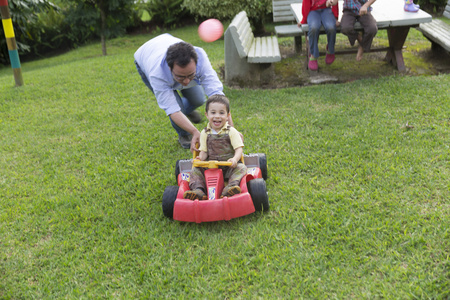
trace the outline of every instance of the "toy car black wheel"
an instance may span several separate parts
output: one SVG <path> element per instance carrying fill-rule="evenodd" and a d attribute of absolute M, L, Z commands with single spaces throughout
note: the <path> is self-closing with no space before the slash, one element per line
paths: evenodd
<path fill-rule="evenodd" d="M 261 169 L 262 176 L 264 180 L 267 180 L 268 175 L 267 162 L 267 158 L 265 154 L 263 153 L 255 153 L 249 155 L 254 155 L 258 156 L 260 171 Z"/>
<path fill-rule="evenodd" d="M 175 172 L 175 179 L 177 183 L 178 181 L 178 176 L 180 173 L 180 160 L 178 160 L 176 161 Z"/>
<path fill-rule="evenodd" d="M 266 180 L 267 180 L 268 174 L 267 162 L 267 158 L 265 154 L 261 153 L 258 153 L 260 167 L 263 179 Z"/>
<path fill-rule="evenodd" d="M 265 211 L 269 210 L 269 201 L 266 186 L 266 184 L 264 180 L 260 178 L 255 179 L 251 180 L 248 183 L 248 190 L 252 199 L 256 211 Z"/>
<path fill-rule="evenodd" d="M 174 203 L 175 203 L 178 191 L 179 186 L 167 186 L 163 194 L 162 202 L 162 206 L 163 214 L 167 217 L 169 218 L 173 218 Z"/>

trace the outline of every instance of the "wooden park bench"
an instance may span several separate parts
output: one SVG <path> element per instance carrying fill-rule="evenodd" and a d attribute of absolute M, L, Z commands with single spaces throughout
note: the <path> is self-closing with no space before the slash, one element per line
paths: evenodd
<path fill-rule="evenodd" d="M 258 82 L 270 79 L 273 72 L 273 63 L 281 61 L 281 57 L 277 37 L 273 36 L 259 37 L 255 37 L 252 31 L 246 11 L 242 11 L 235 16 L 225 33 L 225 81 L 228 83 L 237 83 L 239 84 L 253 82 Z"/>
<path fill-rule="evenodd" d="M 444 49 L 450 53 L 450 25 L 441 20 L 437 19 L 433 19 L 432 22 L 420 24 L 419 29 L 425 37 L 431 41 L 432 45 L 432 49 L 434 50 L 440 47 Z M 450 0 L 449 0 L 445 9 L 443 16 L 444 16 L 450 19 Z"/>
<path fill-rule="evenodd" d="M 274 28 L 276 33 L 278 37 L 294 37 L 294 45 L 296 53 L 301 53 L 302 47 L 302 28 L 298 27 L 294 16 L 291 10 L 290 4 L 295 3 L 302 3 L 302 0 L 272 0 L 273 22 L 275 23 L 287 23 L 289 24 L 276 25 Z"/>

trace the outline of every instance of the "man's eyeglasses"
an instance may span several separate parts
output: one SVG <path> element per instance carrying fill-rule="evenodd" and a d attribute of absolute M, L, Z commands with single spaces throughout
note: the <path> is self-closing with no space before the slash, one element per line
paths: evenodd
<path fill-rule="evenodd" d="M 195 72 L 187 76 L 183 76 L 177 75 L 172 72 L 172 74 L 175 80 L 177 81 L 181 81 L 181 82 L 187 79 L 192 80 L 195 78 L 196 74 Z"/>

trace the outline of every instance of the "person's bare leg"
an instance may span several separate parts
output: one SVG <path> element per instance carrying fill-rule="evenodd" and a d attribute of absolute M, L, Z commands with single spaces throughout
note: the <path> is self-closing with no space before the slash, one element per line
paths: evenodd
<path fill-rule="evenodd" d="M 357 56 L 356 54 L 356 59 L 357 61 L 361 61 L 363 57 L 364 50 L 360 44 L 358 47 Z"/>
<path fill-rule="evenodd" d="M 362 46 L 361 45 L 362 41 L 362 37 L 360 33 L 357 38 L 358 44 L 359 42 L 356 58 L 357 61 L 361 61 L 363 57 L 364 50 Z"/>

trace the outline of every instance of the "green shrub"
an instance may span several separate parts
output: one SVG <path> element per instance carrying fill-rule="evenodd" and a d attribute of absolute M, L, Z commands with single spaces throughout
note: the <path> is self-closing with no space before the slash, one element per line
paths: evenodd
<path fill-rule="evenodd" d="M 90 0 L 81 1 L 77 0 L 69 0 L 70 5 L 65 9 L 64 13 L 66 16 L 66 22 L 70 27 L 70 39 L 77 44 L 83 43 L 87 40 L 98 38 L 103 34 L 107 39 L 119 36 L 125 33 L 127 27 L 133 25 L 133 20 L 137 19 L 134 15 L 132 8 L 134 4 L 134 0 L 119 0 L 102 2 L 97 0 L 96 1 Z M 105 14 L 105 22 L 106 28 L 102 29 L 101 6 Z"/>
<path fill-rule="evenodd" d="M 9 6 L 19 52 L 21 60 L 27 60 L 44 55 L 56 50 L 63 50 L 73 48 L 84 44 L 89 41 L 99 38 L 101 33 L 101 20 L 97 5 L 101 2 L 72 0 L 68 1 L 57 0 L 53 2 L 46 0 L 9 0 Z M 125 33 L 127 28 L 137 22 L 137 14 L 132 8 L 135 0 L 117 0 L 105 2 L 106 20 L 106 29 L 104 33 L 106 38 L 116 37 Z M 0 37 L 0 64 L 9 65 L 9 56 L 6 41 Z M 0 32 L 4 31 L 0 22 Z"/>
<path fill-rule="evenodd" d="M 243 10 L 246 12 L 252 24 L 255 28 L 256 32 L 260 32 L 264 31 L 264 21 L 271 12 L 272 10 L 272 5 L 270 0 L 250 0 L 246 1 L 224 0 L 183 0 L 183 7 L 186 7 L 194 16 L 205 18 L 216 18 L 222 21 L 230 20 L 238 13 Z"/>
<path fill-rule="evenodd" d="M 47 0 L 9 0 L 8 3 L 10 15 L 13 23 L 15 37 L 18 49 L 20 55 L 31 52 L 35 49 L 31 46 L 37 43 L 40 43 L 45 34 L 41 28 L 38 16 L 40 13 L 49 9 L 55 9 L 55 6 Z M 0 30 L 2 33 L 0 36 L 0 64 L 9 64 L 9 57 L 7 44 L 3 34 L 4 30 L 1 21 L 0 24 Z"/>
<path fill-rule="evenodd" d="M 447 0 L 419 0 L 415 2 L 418 4 L 420 4 L 421 8 L 422 9 L 430 13 L 437 14 L 435 13 L 439 14 L 442 13 L 445 8 L 446 4 L 447 4 Z"/>
<path fill-rule="evenodd" d="M 141 15 L 144 10 L 149 14 L 151 22 L 164 27 L 169 28 L 179 24 L 182 19 L 189 15 L 188 11 L 182 6 L 183 0 L 139 0 L 135 2 L 135 9 L 137 9 Z"/>

